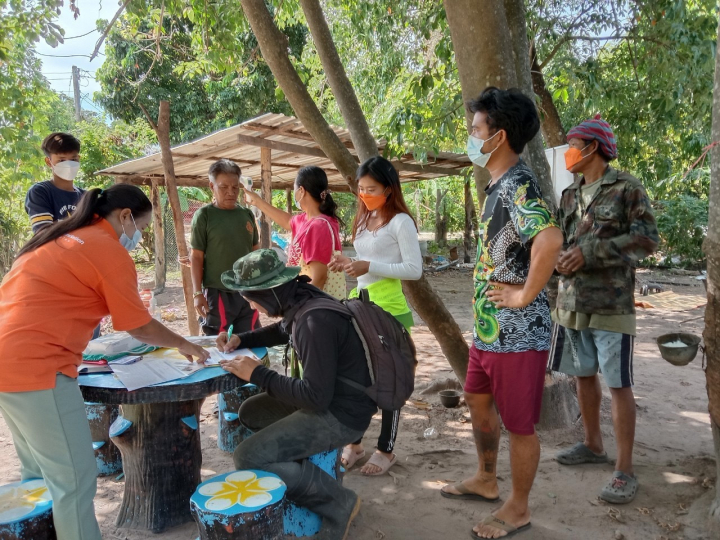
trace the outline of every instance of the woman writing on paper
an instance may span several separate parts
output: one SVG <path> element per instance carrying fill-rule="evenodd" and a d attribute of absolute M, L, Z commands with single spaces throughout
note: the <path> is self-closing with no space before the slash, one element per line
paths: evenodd
<path fill-rule="evenodd" d="M 205 350 L 176 334 L 151 317 L 138 294 L 135 266 L 128 252 L 135 248 L 151 218 L 151 203 L 139 187 L 119 183 L 106 190 L 92 189 L 84 194 L 72 216 L 42 229 L 23 248 L 0 286 L 0 410 L 10 430 L 21 465 L 21 479 L 43 478 L 53 501 L 53 520 L 58 540 L 99 540 L 101 536 L 93 507 L 97 470 L 84 403 L 76 379 L 82 353 L 91 338 L 93 330 L 104 316 L 112 315 L 114 330 L 125 331 L 146 344 L 176 348 L 189 360 L 204 361 L 210 356 Z"/>
<path fill-rule="evenodd" d="M 257 208 L 281 227 L 292 232 L 292 239 L 288 251 L 288 266 L 301 266 L 301 274 L 311 277 L 311 284 L 339 299 L 346 298 L 345 278 L 342 272 L 328 272 L 328 266 L 334 253 L 341 253 L 341 242 L 338 228 L 342 222 L 337 213 L 337 206 L 328 187 L 327 175 L 320 167 L 310 166 L 299 169 L 294 186 L 294 199 L 296 207 L 303 213 L 294 215 L 273 206 L 262 199 L 257 193 L 246 190 L 246 201 Z"/>
<path fill-rule="evenodd" d="M 361 164 L 357 171 L 359 206 L 353 225 L 353 243 L 358 257 L 352 259 L 336 254 L 330 265 L 330 270 L 344 270 L 349 276 L 357 278 L 357 288 L 351 292 L 350 297 L 358 296 L 360 291 L 365 290 L 371 300 L 391 314 L 409 330 L 414 324 L 412 314 L 402 290 L 401 280 L 418 280 L 422 274 L 422 262 L 416 225 L 404 200 L 397 171 L 389 161 L 381 157 L 374 157 Z M 385 474 L 398 458 L 393 452 L 399 419 L 399 410 L 391 411 L 382 410 L 381 430 L 376 451 L 361 470 L 362 474 L 375 476 Z M 343 461 L 348 469 L 365 455 L 361 439 L 343 450 Z"/>

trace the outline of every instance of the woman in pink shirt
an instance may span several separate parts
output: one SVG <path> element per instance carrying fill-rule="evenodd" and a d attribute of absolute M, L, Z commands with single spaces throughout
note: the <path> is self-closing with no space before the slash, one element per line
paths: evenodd
<path fill-rule="evenodd" d="M 303 212 L 293 215 L 266 202 L 256 192 L 245 190 L 246 202 L 256 207 L 282 228 L 292 232 L 292 239 L 288 251 L 288 266 L 301 266 L 301 274 L 311 277 L 311 284 L 339 299 L 346 298 L 345 278 L 343 272 L 330 272 L 327 268 L 333 255 L 342 250 L 339 229 L 342 220 L 337 216 L 337 205 L 331 195 L 326 174 L 320 167 L 309 166 L 299 169 L 294 186 L 294 196 L 295 206 Z"/>

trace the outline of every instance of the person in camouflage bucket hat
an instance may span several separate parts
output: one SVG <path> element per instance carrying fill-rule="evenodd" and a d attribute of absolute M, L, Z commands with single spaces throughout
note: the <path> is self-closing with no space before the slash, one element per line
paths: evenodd
<path fill-rule="evenodd" d="M 217 347 L 227 353 L 238 349 L 287 345 L 293 350 L 303 369 L 302 378 L 284 376 L 246 355 L 219 362 L 222 368 L 236 376 L 261 388 L 263 392 L 245 400 L 237 413 L 239 422 L 254 434 L 238 445 L 232 456 L 237 470 L 257 469 L 277 474 L 287 486 L 286 498 L 299 506 L 306 508 L 322 517 L 321 537 L 330 540 L 346 539 L 353 518 L 357 516 L 361 504 L 358 495 L 306 459 L 330 448 L 342 448 L 362 437 L 377 409 L 375 402 L 364 392 L 342 381 L 348 379 L 368 388 L 372 383 L 363 344 L 350 316 L 328 309 L 326 304 L 309 309 L 314 301 L 340 302 L 310 283 L 310 277 L 299 274 L 300 267 L 285 267 L 273 249 L 260 249 L 244 256 L 233 264 L 233 269 L 222 273 L 223 286 L 239 292 L 252 308 L 266 316 L 280 321 L 256 330 L 232 335 L 221 333 L 216 340 Z"/>
<path fill-rule="evenodd" d="M 300 271 L 300 267 L 287 267 L 279 258 L 276 252 L 271 249 L 259 249 L 240 258 L 233 265 L 233 269 L 222 273 L 221 278 L 223 285 L 229 289 L 240 291 L 248 291 L 270 289 L 288 282 L 298 276 Z"/>
<path fill-rule="evenodd" d="M 553 369 L 577 377 L 578 396 L 585 429 L 584 441 L 559 452 L 555 460 L 565 465 L 607 462 L 600 427 L 600 409 L 602 394 L 598 372 L 602 372 L 612 397 L 613 419 L 617 445 L 617 458 L 614 475 L 600 493 L 600 499 L 617 504 L 632 502 L 639 486 L 632 464 L 636 408 L 632 387 L 633 379 L 632 355 L 636 325 L 634 301 L 635 269 L 639 261 L 653 253 L 658 244 L 659 236 L 649 199 L 640 181 L 627 173 L 614 169 L 608 163 L 617 156 L 615 136 L 607 123 L 597 117 L 568 131 L 569 148 L 565 155 L 567 170 L 581 178 L 563 192 L 557 217 L 565 239 L 556 269 L 561 274 L 556 307 L 552 316 L 556 324 L 551 359 Z"/>

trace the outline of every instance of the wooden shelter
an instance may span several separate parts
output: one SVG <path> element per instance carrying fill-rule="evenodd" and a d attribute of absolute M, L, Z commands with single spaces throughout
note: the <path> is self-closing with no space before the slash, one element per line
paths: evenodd
<path fill-rule="evenodd" d="M 299 169 L 311 165 L 320 167 L 326 172 L 331 190 L 339 192 L 349 192 L 350 188 L 341 174 L 297 118 L 273 113 L 267 113 L 234 126 L 220 130 L 194 141 L 175 146 L 170 149 L 177 186 L 207 187 L 209 182 L 207 172 L 212 163 L 225 157 L 241 166 L 243 176 L 254 178 L 253 188 L 261 188 L 263 200 L 272 203 L 272 189 L 287 190 L 289 196 Z M 116 182 L 151 187 L 151 200 L 153 204 L 153 226 L 155 233 L 155 289 L 163 289 L 165 281 L 165 251 L 159 187 L 165 186 L 165 170 L 162 159 L 162 152 L 140 158 L 126 161 L 102 170 L 98 174 L 114 177 Z M 392 160 L 402 182 L 411 182 L 461 174 L 472 164 L 466 155 L 443 152 L 435 156 L 429 155 L 429 163 L 420 163 L 411 153 Z M 343 128 L 332 127 L 336 134 L 357 159 L 357 153 L 353 146 L 349 131 Z M 263 215 L 260 232 L 262 247 L 270 247 L 270 225 Z M 380 141 L 377 148 L 382 153 L 386 143 Z"/>
<path fill-rule="evenodd" d="M 318 146 L 299 119 L 279 114 L 268 113 L 228 128 L 217 131 L 200 139 L 173 147 L 172 151 L 174 167 L 178 186 L 206 187 L 208 181 L 207 172 L 211 163 L 222 158 L 230 159 L 240 166 L 244 175 L 256 180 L 261 179 L 264 188 L 269 181 L 272 189 L 288 189 L 293 187 L 296 174 L 301 167 L 312 165 L 320 167 L 327 173 L 331 189 L 335 191 L 349 191 L 347 184 L 332 162 Z M 417 181 L 459 174 L 472 164 L 465 154 L 443 153 L 429 157 L 430 163 L 424 164 L 414 159 L 411 153 L 392 160 L 403 182 Z M 160 186 L 164 185 L 164 174 L 160 152 L 145 157 L 122 162 L 97 173 L 114 177 L 116 181 L 150 186 L 155 179 Z M 343 128 L 333 127 L 334 131 L 353 155 L 357 155 L 352 144 L 349 131 Z M 384 149 L 385 144 L 381 141 L 378 145 L 380 152 Z"/>

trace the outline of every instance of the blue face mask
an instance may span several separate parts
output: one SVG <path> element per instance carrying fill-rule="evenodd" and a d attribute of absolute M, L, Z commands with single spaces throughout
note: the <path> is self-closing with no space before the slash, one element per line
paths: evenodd
<path fill-rule="evenodd" d="M 500 132 L 498 131 L 491 137 L 485 140 L 470 135 L 468 139 L 467 148 L 467 152 L 468 156 L 473 163 L 481 167 L 485 167 L 487 164 L 492 154 L 496 149 L 488 153 L 483 153 L 482 149 L 485 143 L 495 137 Z"/>
<path fill-rule="evenodd" d="M 135 249 L 140 241 L 142 237 L 142 233 L 137 227 L 135 223 L 134 218 L 131 213 L 131 218 L 135 227 L 135 231 L 131 239 L 127 236 L 123 224 L 121 224 L 124 233 L 120 236 L 119 241 L 124 248 L 129 252 Z"/>

